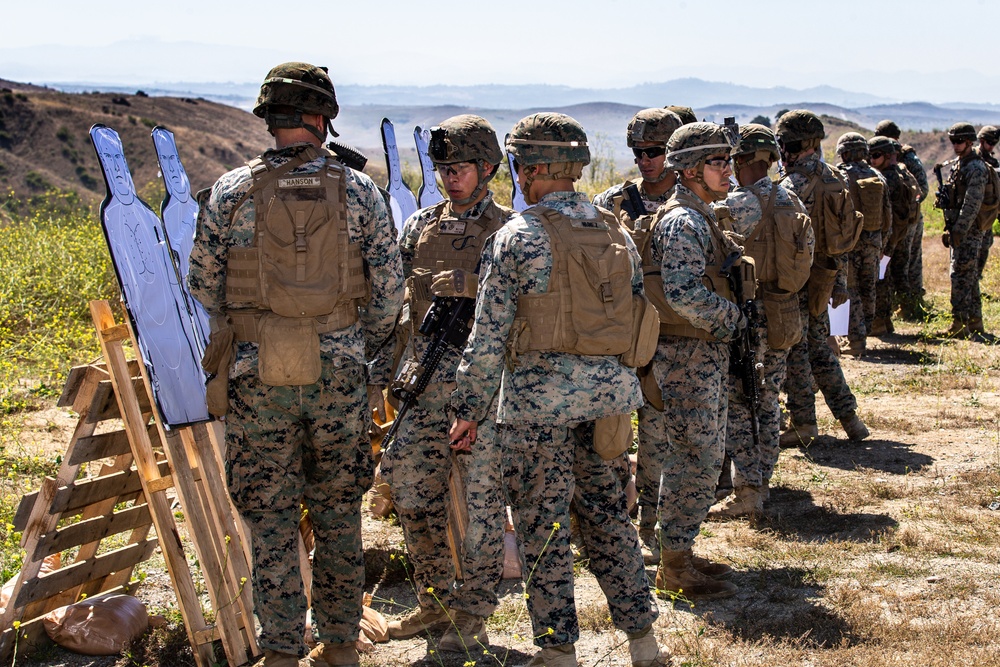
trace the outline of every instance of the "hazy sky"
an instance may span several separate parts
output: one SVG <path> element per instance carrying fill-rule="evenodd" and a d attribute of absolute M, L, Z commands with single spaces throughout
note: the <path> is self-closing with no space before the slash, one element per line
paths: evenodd
<path fill-rule="evenodd" d="M 799 88 L 825 84 L 904 100 L 1000 102 L 995 30 L 1000 14 L 998 0 L 835 0 L 831 3 L 802 0 L 739 2 L 732 0 L 578 0 L 571 2 L 508 0 L 502 2 L 367 0 L 297 3 L 252 0 L 222 3 L 182 0 L 164 3 L 62 0 L 6 2 L 0 48 L 0 78 L 37 82 L 153 83 L 159 81 L 258 82 L 272 65 L 285 60 L 305 60 L 327 65 L 336 84 L 546 83 L 576 86 L 616 87 L 689 76 L 761 87 L 784 85 Z"/>

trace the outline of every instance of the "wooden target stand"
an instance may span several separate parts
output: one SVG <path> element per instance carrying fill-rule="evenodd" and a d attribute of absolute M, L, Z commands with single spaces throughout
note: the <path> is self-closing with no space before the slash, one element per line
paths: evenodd
<path fill-rule="evenodd" d="M 223 426 L 217 421 L 166 430 L 155 406 L 144 364 L 127 361 L 122 344 L 127 339 L 138 350 L 130 325 L 116 323 L 107 301 L 91 301 L 90 308 L 105 362 L 72 369 L 58 405 L 71 406 L 80 416 L 58 474 L 45 479 L 40 490 L 23 498 L 13 521 L 26 555 L 5 612 L 0 616 L 0 661 L 4 661 L 14 652 L 27 653 L 47 640 L 41 620 L 47 612 L 77 600 L 133 590 L 134 567 L 150 558 L 159 544 L 198 667 L 210 667 L 217 663 L 212 643 L 220 639 L 229 665 L 242 665 L 262 654 L 255 637 L 248 537 L 229 498 L 223 474 Z M 171 494 L 179 500 L 212 608 L 204 610 L 171 508 Z M 72 562 L 43 575 L 42 566 L 46 557 L 76 550 Z M 89 475 L 88 463 L 103 462 L 97 475 Z M 123 427 L 112 431 L 107 427 L 120 423 Z"/>

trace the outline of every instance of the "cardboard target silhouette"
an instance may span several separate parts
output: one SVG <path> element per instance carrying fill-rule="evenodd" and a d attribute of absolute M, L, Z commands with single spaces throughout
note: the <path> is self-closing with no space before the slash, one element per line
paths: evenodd
<path fill-rule="evenodd" d="M 165 127 L 156 126 L 151 133 L 165 187 L 165 194 L 160 210 L 160 214 L 179 283 L 199 337 L 199 348 L 203 351 L 210 332 L 209 317 L 204 308 L 190 293 L 187 286 L 190 253 L 193 247 L 199 205 L 192 193 L 189 179 L 179 157 L 173 133 Z"/>
<path fill-rule="evenodd" d="M 166 427 L 175 427 L 210 419 L 205 398 L 205 375 L 201 367 L 200 337 L 188 312 L 186 297 L 180 286 L 161 221 L 149 206 L 138 197 L 124 154 L 121 139 L 116 131 L 98 123 L 89 131 L 101 165 L 108 193 L 101 206 L 101 222 L 124 303 L 138 343 L 140 355 L 147 368 L 154 396 Z"/>

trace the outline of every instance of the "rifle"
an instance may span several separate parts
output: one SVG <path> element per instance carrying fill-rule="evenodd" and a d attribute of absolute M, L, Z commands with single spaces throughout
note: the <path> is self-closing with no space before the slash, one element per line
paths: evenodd
<path fill-rule="evenodd" d="M 754 446 L 759 450 L 760 446 L 760 430 L 758 414 L 760 407 L 760 387 L 762 382 L 759 373 L 764 365 L 756 359 L 759 342 L 758 327 L 761 320 L 754 299 L 743 300 L 743 279 L 739 269 L 733 270 L 735 262 L 741 258 L 741 252 L 733 251 L 725 260 L 720 270 L 720 274 L 727 279 L 736 299 L 740 311 L 747 320 L 747 327 L 743 334 L 730 344 L 730 369 L 741 382 L 741 394 L 746 400 L 750 409 L 752 434 Z"/>
<path fill-rule="evenodd" d="M 935 195 L 934 207 L 944 211 L 944 232 L 942 235 L 942 243 L 947 248 L 951 247 L 950 231 L 952 224 L 951 216 L 948 215 L 948 210 L 952 208 L 953 204 L 952 198 L 953 188 L 950 184 L 944 182 L 942 175 L 942 164 L 938 163 L 933 169 L 938 185 Z"/>
<path fill-rule="evenodd" d="M 624 198 L 622 202 L 622 208 L 633 222 L 646 213 L 645 205 L 639 193 L 636 183 L 630 183 L 623 188 Z"/>
<path fill-rule="evenodd" d="M 390 391 L 401 402 L 394 421 L 382 440 L 380 447 L 384 451 L 393 440 L 407 412 L 417 401 L 430 382 L 432 376 L 449 346 L 459 350 L 463 349 L 471 331 L 471 323 L 475 310 L 475 299 L 463 297 L 447 297 L 435 296 L 418 329 L 421 334 L 433 338 L 419 361 L 410 358 L 402 365 Z"/>

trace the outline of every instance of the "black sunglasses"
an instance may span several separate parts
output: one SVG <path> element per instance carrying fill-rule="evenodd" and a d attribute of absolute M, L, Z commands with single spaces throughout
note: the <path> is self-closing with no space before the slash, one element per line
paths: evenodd
<path fill-rule="evenodd" d="M 884 156 L 885 154 L 886 153 L 878 152 L 871 152 L 870 155 L 870 159 L 875 160 L 873 159 L 878 159 Z"/>
<path fill-rule="evenodd" d="M 969 141 L 968 139 L 962 138 L 952 137 L 951 136 L 950 141 L 953 145 L 957 145 Z"/>
<path fill-rule="evenodd" d="M 662 156 L 666 153 L 666 148 L 662 146 L 655 146 L 653 147 L 647 147 L 643 148 L 635 147 L 632 150 L 636 159 L 640 159 L 644 156 L 650 159 Z"/>

